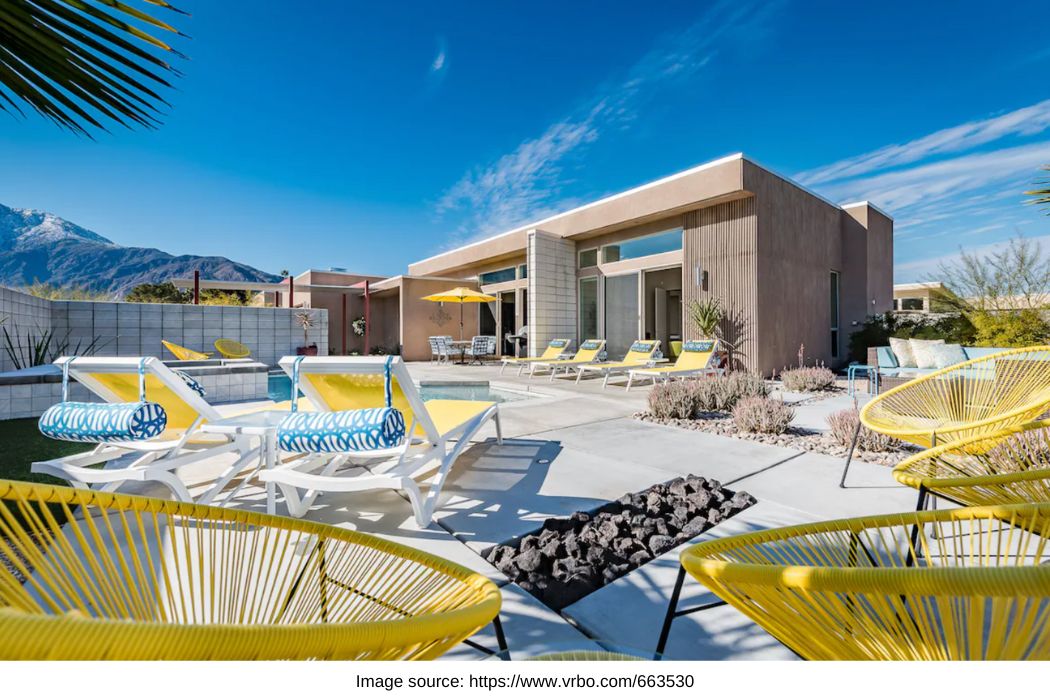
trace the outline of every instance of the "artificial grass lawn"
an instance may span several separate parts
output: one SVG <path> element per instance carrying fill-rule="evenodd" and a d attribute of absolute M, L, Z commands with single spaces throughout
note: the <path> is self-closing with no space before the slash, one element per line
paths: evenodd
<path fill-rule="evenodd" d="M 0 479 L 4 479 L 63 485 L 68 485 L 64 481 L 45 475 L 30 473 L 31 463 L 73 454 L 90 449 L 91 446 L 80 443 L 59 441 L 48 438 L 39 433 L 36 418 L 0 421 Z"/>

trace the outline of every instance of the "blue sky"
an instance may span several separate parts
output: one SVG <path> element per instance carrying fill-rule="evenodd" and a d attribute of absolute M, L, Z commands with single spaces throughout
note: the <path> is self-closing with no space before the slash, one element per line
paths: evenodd
<path fill-rule="evenodd" d="M 739 151 L 839 202 L 868 198 L 896 216 L 897 282 L 933 277 L 939 260 L 966 248 L 993 246 L 1018 233 L 1050 242 L 1050 218 L 1021 202 L 1050 155 L 1050 2 L 983 3 L 699 2 L 617 3 L 613 2 L 433 3 L 285 2 L 180 0 L 192 17 L 172 18 L 192 39 L 177 43 L 188 56 L 163 126 L 155 132 L 115 129 L 93 142 L 61 131 L 35 116 L 20 121 L 0 114 L 0 204 L 48 210 L 124 244 L 159 247 L 170 252 L 223 255 L 271 271 L 337 266 L 381 275 L 402 273 L 408 262 L 571 206 Z"/>

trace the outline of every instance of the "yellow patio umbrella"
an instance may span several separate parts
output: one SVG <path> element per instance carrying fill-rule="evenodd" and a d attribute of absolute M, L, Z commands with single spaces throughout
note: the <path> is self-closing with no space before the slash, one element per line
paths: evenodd
<path fill-rule="evenodd" d="M 496 301 L 496 297 L 474 290 L 464 287 L 457 287 L 446 291 L 422 297 L 423 300 L 438 302 L 445 302 L 461 304 L 470 303 L 480 303 Z M 460 305 L 460 340 L 463 340 L 463 307 Z"/>

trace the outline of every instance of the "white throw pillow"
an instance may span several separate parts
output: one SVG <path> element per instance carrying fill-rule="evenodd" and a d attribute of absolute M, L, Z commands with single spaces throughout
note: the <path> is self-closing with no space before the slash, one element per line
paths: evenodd
<path fill-rule="evenodd" d="M 945 344 L 944 340 L 929 340 L 911 339 L 909 342 L 915 361 L 915 366 L 920 369 L 934 369 L 938 367 L 936 358 L 933 351 L 934 346 L 941 346 Z"/>
<path fill-rule="evenodd" d="M 930 350 L 936 363 L 936 368 L 941 369 L 967 361 L 966 355 L 961 345 L 957 344 L 943 344 L 931 346 Z"/>
<path fill-rule="evenodd" d="M 916 362 L 909 341 L 906 339 L 894 338 L 890 337 L 889 342 L 892 350 L 897 359 L 898 366 L 903 367 L 916 367 Z"/>

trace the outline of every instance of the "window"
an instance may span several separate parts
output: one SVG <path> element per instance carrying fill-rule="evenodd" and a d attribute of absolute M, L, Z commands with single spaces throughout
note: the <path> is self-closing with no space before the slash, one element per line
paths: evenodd
<path fill-rule="evenodd" d="M 905 311 L 922 311 L 924 308 L 923 298 L 902 298 L 900 301 L 900 310 Z"/>
<path fill-rule="evenodd" d="M 478 278 L 480 285 L 487 285 L 516 280 L 516 269 L 513 267 L 503 269 L 492 271 L 480 274 Z"/>
<path fill-rule="evenodd" d="M 579 340 L 582 344 L 584 340 L 598 337 L 598 277 L 593 277 L 579 279 L 578 306 L 578 312 L 579 316 L 578 323 Z"/>
<path fill-rule="evenodd" d="M 522 264 L 518 266 L 518 279 L 528 279 L 528 268 L 527 264 Z"/>
<path fill-rule="evenodd" d="M 602 263 L 608 263 L 648 256 L 682 249 L 683 230 L 680 228 L 604 246 L 602 248 Z"/>
<path fill-rule="evenodd" d="M 830 305 L 831 351 L 832 358 L 839 358 L 839 300 L 840 274 L 836 271 L 831 271 L 830 276 Z"/>
<path fill-rule="evenodd" d="M 581 250 L 578 254 L 578 267 L 583 268 L 596 266 L 598 263 L 598 251 L 595 247 L 594 249 Z"/>

